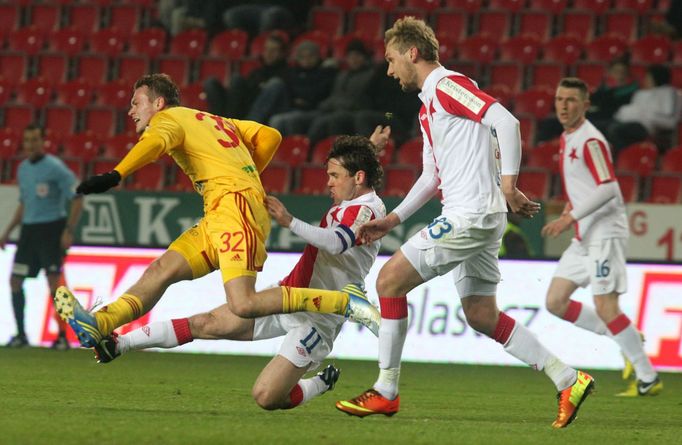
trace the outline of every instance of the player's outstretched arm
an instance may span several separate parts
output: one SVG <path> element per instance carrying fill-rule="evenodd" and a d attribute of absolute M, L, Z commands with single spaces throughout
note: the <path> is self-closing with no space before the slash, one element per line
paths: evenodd
<path fill-rule="evenodd" d="M 539 212 L 541 205 L 527 198 L 523 192 L 516 187 L 516 175 L 502 175 L 502 190 L 506 200 L 513 212 L 527 218 L 531 218 Z"/>
<path fill-rule="evenodd" d="M 115 169 L 110 172 L 93 176 L 92 176 L 81 182 L 75 191 L 79 194 L 85 195 L 93 193 L 102 193 L 118 185 L 121 180 L 121 176 Z"/>

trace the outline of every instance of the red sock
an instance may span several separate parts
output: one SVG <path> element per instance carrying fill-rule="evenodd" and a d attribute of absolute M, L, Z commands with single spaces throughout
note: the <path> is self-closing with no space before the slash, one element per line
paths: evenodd
<path fill-rule="evenodd" d="M 296 384 L 289 394 L 290 400 L 290 406 L 287 408 L 293 408 L 297 406 L 302 403 L 304 395 L 303 396 L 303 391 L 300 385 Z"/>
<path fill-rule="evenodd" d="M 190 328 L 188 318 L 184 318 L 180 319 L 175 319 L 171 320 L 176 337 L 179 345 L 181 345 L 193 341 L 193 337 Z"/>
<path fill-rule="evenodd" d="M 407 296 L 393 297 L 381 297 L 380 295 L 379 299 L 382 318 L 391 319 L 400 319 L 407 318 L 408 314 Z"/>
<path fill-rule="evenodd" d="M 497 325 L 493 334 L 492 338 L 496 341 L 503 345 L 505 345 L 509 339 L 516 323 L 514 319 L 502 312 L 500 312 Z"/>

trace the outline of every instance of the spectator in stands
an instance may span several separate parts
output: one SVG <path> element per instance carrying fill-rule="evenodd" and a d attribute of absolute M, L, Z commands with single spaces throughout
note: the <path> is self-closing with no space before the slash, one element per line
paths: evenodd
<path fill-rule="evenodd" d="M 614 117 L 614 122 L 610 124 L 607 132 L 609 140 L 617 151 L 631 144 L 651 138 L 658 140 L 674 129 L 680 119 L 682 111 L 682 98 L 676 88 L 670 85 L 671 75 L 669 67 L 661 65 L 651 65 L 647 70 L 641 89 L 634 94 L 630 103 L 620 107 Z"/>
<path fill-rule="evenodd" d="M 170 34 L 174 36 L 185 30 L 195 28 L 202 28 L 212 35 L 218 32 L 222 29 L 221 17 L 224 9 L 224 2 L 221 0 L 204 0 L 200 1 L 192 0 L 161 0 L 159 7 L 159 19 Z"/>
<path fill-rule="evenodd" d="M 229 88 L 224 87 L 218 79 L 211 77 L 204 82 L 204 87 L 207 97 L 209 112 L 215 114 L 232 118 L 242 119 L 250 116 L 252 106 L 257 97 L 272 79 L 284 79 L 288 68 L 286 43 L 280 35 L 273 33 L 266 39 L 261 57 L 262 65 L 254 70 L 246 77 L 235 75 Z"/>
<path fill-rule="evenodd" d="M 674 39 L 678 39 L 682 38 L 682 0 L 670 0 L 668 9 L 664 16 L 664 21 L 658 21 L 651 23 L 651 28 L 654 33 L 660 33 L 668 36 Z"/>
<path fill-rule="evenodd" d="M 23 135 L 23 147 L 26 157 L 18 166 L 17 179 L 19 190 L 19 204 L 10 223 L 0 237 L 0 248 L 4 248 L 12 231 L 16 226 L 22 226 L 10 279 L 12 303 L 18 333 L 8 342 L 7 347 L 23 347 L 29 344 L 26 336 L 24 315 L 25 299 L 23 284 L 26 277 L 35 278 L 41 269 L 45 270 L 50 291 L 53 296 L 60 283 L 63 259 L 66 251 L 72 244 L 74 231 L 81 213 L 82 200 L 80 195 L 75 195 L 76 177 L 58 157 L 45 153 L 44 129 L 36 125 L 32 124 L 25 128 Z M 53 349 L 65 350 L 69 348 L 66 338 L 65 324 L 60 321 L 58 339 L 52 344 Z M 66 205 L 70 201 L 70 211 L 67 218 Z"/>
<path fill-rule="evenodd" d="M 295 65 L 287 70 L 284 79 L 273 79 L 263 90 L 254 103 L 249 119 L 261 122 L 269 120 L 269 125 L 277 129 L 284 135 L 301 134 L 306 133 L 309 123 L 317 112 L 315 110 L 321 101 L 329 96 L 334 79 L 335 70 L 322 65 L 322 58 L 319 45 L 311 41 L 303 41 L 295 48 Z"/>
<path fill-rule="evenodd" d="M 346 68 L 339 71 L 335 79 L 331 95 L 321 102 L 308 130 L 308 136 L 312 145 L 329 136 L 340 134 L 354 134 L 354 113 L 366 107 L 368 89 L 373 73 L 373 68 L 371 62 L 371 54 L 362 41 L 356 39 L 349 42 L 346 48 L 345 61 Z"/>
<path fill-rule="evenodd" d="M 377 125 L 385 126 L 389 125 L 394 129 L 393 136 L 398 146 L 415 135 L 417 130 L 416 124 L 418 121 L 417 116 L 421 103 L 416 92 L 403 93 L 399 83 L 386 75 L 388 63 L 384 62 L 375 66 L 373 75 L 369 83 L 363 104 L 363 109 L 353 113 L 353 133 L 358 134 L 370 134 Z"/>
<path fill-rule="evenodd" d="M 253 36 L 263 32 L 274 30 L 291 30 L 296 27 L 297 23 L 306 23 L 307 13 L 310 6 L 310 1 L 305 1 L 297 0 L 295 3 L 288 0 L 275 1 L 271 0 L 262 1 L 256 0 L 251 0 L 239 5 L 234 5 L 235 2 L 231 2 L 233 6 L 229 7 L 223 14 L 222 18 L 224 26 L 228 29 L 235 28 L 243 29 Z"/>
<path fill-rule="evenodd" d="M 639 88 L 637 80 L 632 78 L 629 64 L 625 58 L 619 58 L 612 61 L 609 66 L 606 78 L 590 97 L 591 104 L 586 116 L 601 132 L 606 133 L 609 125 L 613 122 L 614 115 L 620 107 L 629 103 L 634 93 Z M 538 142 L 550 140 L 558 138 L 564 130 L 562 126 L 555 116 L 539 121 L 536 138 Z"/>
<path fill-rule="evenodd" d="M 512 259 L 527 258 L 534 256 L 528 239 L 522 228 L 520 227 L 521 219 L 517 214 L 510 212 L 507 215 L 507 225 L 504 232 L 499 252 L 499 257 Z"/>

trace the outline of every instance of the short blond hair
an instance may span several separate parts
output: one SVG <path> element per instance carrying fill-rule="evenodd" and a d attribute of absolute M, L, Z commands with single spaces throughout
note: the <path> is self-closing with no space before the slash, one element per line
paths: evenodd
<path fill-rule="evenodd" d="M 422 20 L 409 16 L 407 16 L 396 21 L 393 26 L 385 32 L 385 45 L 394 44 L 401 53 L 403 53 L 412 47 L 416 47 L 421 58 L 429 62 L 438 62 L 439 58 L 439 43 L 435 36 L 434 31 Z"/>

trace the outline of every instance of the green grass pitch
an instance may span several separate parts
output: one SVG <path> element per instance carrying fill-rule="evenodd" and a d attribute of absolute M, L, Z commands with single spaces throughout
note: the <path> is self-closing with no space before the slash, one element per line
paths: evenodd
<path fill-rule="evenodd" d="M 631 399 L 613 397 L 624 386 L 617 372 L 593 371 L 597 391 L 587 399 L 574 423 L 564 430 L 553 430 L 550 425 L 556 413 L 555 389 L 545 375 L 522 367 L 469 366 L 404 363 L 401 379 L 401 411 L 392 418 L 374 416 L 362 419 L 347 416 L 333 408 L 336 399 L 353 397 L 373 383 L 378 369 L 375 362 L 336 360 L 343 372 L 335 390 L 295 410 L 269 412 L 259 409 L 251 399 L 250 390 L 256 376 L 269 359 L 264 357 L 141 352 L 130 354 L 106 365 L 95 364 L 91 351 L 79 350 L 60 352 L 36 348 L 13 350 L 2 348 L 0 352 L 0 444 L 309 444 L 548 444 L 669 444 L 682 443 L 682 374 L 662 373 L 665 389 L 661 396 Z"/>

